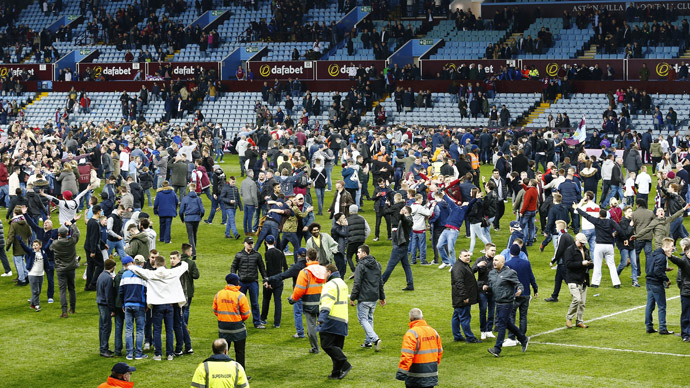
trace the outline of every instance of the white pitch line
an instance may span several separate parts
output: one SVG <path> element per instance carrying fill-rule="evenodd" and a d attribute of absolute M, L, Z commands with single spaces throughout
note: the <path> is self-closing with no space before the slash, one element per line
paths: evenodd
<path fill-rule="evenodd" d="M 630 312 L 641 309 L 646 307 L 646 303 L 645 305 L 641 305 L 617 312 L 609 314 L 586 321 L 584 323 L 588 323 L 612 317 L 618 315 Z M 566 326 L 562 326 L 554 329 L 532 335 L 528 337 L 532 338 L 544 335 L 549 334 L 563 330 L 568 328 Z M 680 298 L 680 296 L 672 296 L 674 297 L 667 298 L 667 302 L 676 299 Z"/>
<path fill-rule="evenodd" d="M 621 352 L 636 353 L 652 355 L 661 355 L 679 357 L 690 357 L 690 354 L 681 354 L 661 352 L 657 352 L 637 350 L 625 349 L 614 348 L 593 346 L 580 345 L 572 344 L 554 343 L 548 342 L 536 342 L 530 341 L 529 344 L 535 344 L 557 346 L 569 347 L 589 349 L 597 350 L 612 351 Z"/>

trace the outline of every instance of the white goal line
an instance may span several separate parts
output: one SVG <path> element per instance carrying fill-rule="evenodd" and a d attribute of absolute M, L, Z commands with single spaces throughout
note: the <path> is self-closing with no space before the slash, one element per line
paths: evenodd
<path fill-rule="evenodd" d="M 633 353 L 645 354 L 652 355 L 659 355 L 679 357 L 690 357 L 690 354 L 681 354 L 662 352 L 658 352 L 638 350 L 624 349 L 604 347 L 593 346 L 572 344 L 556 343 L 548 342 L 542 342 L 530 341 L 529 344 L 534 344 L 554 346 L 570 347 L 577 348 L 620 352 Z"/>

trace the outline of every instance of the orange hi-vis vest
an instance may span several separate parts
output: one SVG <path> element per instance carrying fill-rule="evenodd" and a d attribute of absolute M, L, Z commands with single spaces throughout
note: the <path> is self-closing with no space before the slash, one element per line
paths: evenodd
<path fill-rule="evenodd" d="M 438 385 L 438 365 L 441 360 L 443 352 L 441 340 L 437 332 L 427 324 L 425 320 L 417 320 L 409 323 L 410 328 L 404 336 L 402 346 L 398 372 L 395 378 L 405 381 L 406 385 L 411 386 L 434 386 Z"/>
<path fill-rule="evenodd" d="M 292 300 L 297 301 L 302 300 L 303 304 L 303 311 L 313 314 L 318 314 L 322 288 L 326 281 L 326 270 L 324 266 L 319 265 L 317 261 L 308 261 L 305 268 L 299 273 L 291 298 Z"/>
<path fill-rule="evenodd" d="M 232 341 L 243 340 L 246 336 L 246 329 L 244 321 L 248 319 L 250 315 L 250 307 L 246 296 L 239 291 L 241 287 L 232 285 L 226 285 L 226 287 L 215 295 L 213 303 L 213 311 L 218 320 L 219 334 L 227 340 Z"/>
<path fill-rule="evenodd" d="M 474 170 L 476 170 L 480 168 L 479 161 L 479 159 L 475 153 L 469 153 L 469 154 L 471 161 L 471 168 Z"/>

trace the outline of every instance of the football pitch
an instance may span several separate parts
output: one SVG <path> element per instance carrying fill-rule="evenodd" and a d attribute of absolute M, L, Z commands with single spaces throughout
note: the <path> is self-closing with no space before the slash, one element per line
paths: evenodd
<path fill-rule="evenodd" d="M 529 256 L 539 288 L 539 294 L 533 296 L 529 309 L 527 334 L 531 339 L 527 353 L 522 353 L 519 346 L 504 348 L 500 358 L 494 358 L 486 350 L 494 345 L 489 338 L 480 344 L 454 343 L 451 331 L 452 308 L 449 271 L 432 266 L 413 265 L 415 292 L 404 292 L 405 280 L 402 268 L 398 265 L 385 287 L 388 305 L 376 308 L 374 328 L 384 344 L 381 352 L 360 348 L 365 335 L 357 320 L 355 307 L 349 307 L 349 331 L 344 350 L 354 368 L 344 380 L 333 381 L 326 378 L 331 368 L 330 358 L 324 353 L 310 355 L 308 339 L 295 339 L 292 309 L 286 301 L 292 290 L 292 280 L 285 280 L 281 328 L 274 328 L 272 304 L 265 330 L 255 329 L 248 319 L 246 363 L 251 387 L 401 387 L 405 384 L 395 380 L 402 338 L 408 327 L 408 311 L 414 307 L 421 308 L 428 323 L 437 330 L 443 340 L 444 352 L 439 369 L 439 385 L 447 387 L 544 387 L 567 386 L 590 387 L 680 387 L 689 385 L 685 368 L 690 362 L 690 344 L 673 335 L 646 334 L 644 322 L 646 296 L 644 274 L 640 280 L 641 288 L 631 287 L 630 266 L 621 273 L 622 288 L 614 290 L 607 270 L 603 273 L 601 287 L 588 289 L 585 316 L 588 329 L 565 328 L 565 316 L 571 297 L 564 283 L 557 303 L 543 302 L 553 291 L 555 271 L 548 265 L 553 253 L 553 244 L 539 253 L 540 234 L 537 244 L 529 248 Z M 47 280 L 43 285 L 40 313 L 29 309 L 30 287 L 15 287 L 9 277 L 0 278 L 0 310 L 2 337 L 0 344 L 0 387 L 95 387 L 105 381 L 114 363 L 127 360 L 123 357 L 106 359 L 99 356 L 96 292 L 84 292 L 83 266 L 77 270 L 77 313 L 60 320 L 59 294 L 56 280 L 55 303 L 48 304 L 46 298 Z M 224 280 L 236 253 L 242 249 L 242 240 L 226 239 L 218 212 L 212 225 L 200 224 L 197 263 L 200 274 L 191 306 L 189 328 L 195 353 L 167 361 L 152 361 L 153 350 L 147 352 L 149 359 L 127 362 L 137 368 L 132 377 L 135 387 L 189 387 L 195 367 L 211 354 L 211 343 L 218 335 L 212 301 L 215 293 L 225 286 Z M 372 201 L 365 201 L 363 214 L 373 231 L 367 242 L 373 255 L 385 269 L 391 250 L 383 222 L 380 242 L 372 242 L 375 219 Z M 671 288 L 666 290 L 668 329 L 678 333 L 680 329 L 680 296 L 674 280 L 678 269 L 673 265 Z M 158 243 L 156 249 L 166 257 L 186 240 L 186 232 L 178 217 L 173 224 L 171 245 Z M 509 199 L 499 232 L 491 230 L 491 236 L 499 251 L 506 247 L 508 236 L 508 223 L 514 219 Z M 237 155 L 227 155 L 223 164 L 227 176 L 236 175 L 240 186 L 240 170 Z M 316 216 L 324 233 L 331 230 L 326 210 L 333 199 L 333 192 L 326 192 L 324 216 Z M 476 304 L 472 308 L 472 329 L 479 338 L 479 310 Z M 461 230 L 455 251 L 469 248 L 470 241 Z M 82 237 L 77 246 L 79 254 L 84 257 L 83 243 L 86 229 L 83 219 L 78 222 Z M 158 218 L 149 206 L 142 209 L 150 215 L 158 232 Z M 478 258 L 483 245 L 479 239 L 472 260 Z M 243 212 L 238 212 L 236 223 L 241 233 Z M 482 166 L 483 176 L 490 176 L 492 166 Z M 427 259 L 433 258 L 433 251 L 428 243 Z M 335 168 L 334 181 L 340 178 L 340 168 Z M 211 203 L 203 196 L 207 214 Z M 653 319 L 658 329 L 656 311 Z M 350 288 L 352 280 L 345 280 Z M 5 234 L 9 227 L 5 221 Z"/>

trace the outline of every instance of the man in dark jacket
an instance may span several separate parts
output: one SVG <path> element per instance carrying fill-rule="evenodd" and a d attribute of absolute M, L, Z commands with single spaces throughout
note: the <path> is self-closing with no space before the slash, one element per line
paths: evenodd
<path fill-rule="evenodd" d="M 193 260 L 195 260 L 197 255 L 196 248 L 198 227 L 200 222 L 203 218 L 205 211 L 202 201 L 195 192 L 196 186 L 193 182 L 189 186 L 190 190 L 189 194 L 182 199 L 179 211 L 181 221 L 185 223 L 189 243 L 192 247 Z"/>
<path fill-rule="evenodd" d="M 296 253 L 296 262 L 285 271 L 281 273 L 271 276 L 264 280 L 264 287 L 267 288 L 271 284 L 275 282 L 280 282 L 281 285 L 284 279 L 291 278 L 293 279 L 293 289 L 299 274 L 306 266 L 307 250 L 306 248 L 299 248 Z M 305 338 L 302 315 L 303 311 L 302 306 L 303 308 L 302 299 L 292 304 L 293 308 L 294 321 L 296 332 L 293 336 L 293 338 Z"/>
<path fill-rule="evenodd" d="M 496 338 L 491 331 L 494 325 L 495 307 L 495 302 L 492 294 L 488 291 L 483 291 L 483 285 L 488 284 L 488 276 L 493 267 L 493 259 L 496 253 L 496 246 L 492 243 L 487 243 L 484 250 L 485 255 L 479 258 L 472 267 L 472 271 L 477 274 L 477 284 L 479 292 L 479 301 L 481 339 L 492 338 Z"/>
<path fill-rule="evenodd" d="M 572 319 L 576 317 L 576 325 L 581 328 L 586 328 L 589 326 L 584 324 L 583 318 L 586 300 L 587 288 L 589 284 L 589 270 L 593 268 L 593 264 L 590 258 L 589 250 L 586 246 L 588 242 L 586 235 L 582 233 L 578 233 L 575 237 L 575 243 L 566 249 L 564 256 L 564 260 L 566 267 L 566 279 L 572 298 L 566 317 L 566 327 L 571 328 L 573 327 Z"/>
<path fill-rule="evenodd" d="M 382 178 L 377 179 L 377 187 L 375 188 L 373 197 L 375 201 L 374 208 L 376 214 L 375 229 L 375 236 L 374 241 L 378 241 L 380 234 L 380 227 L 382 218 L 386 220 L 387 236 L 389 241 L 391 238 L 391 223 L 390 216 L 384 213 L 384 209 L 386 208 L 386 201 L 392 200 L 391 195 L 392 191 L 390 187 L 386 185 L 386 181 Z"/>
<path fill-rule="evenodd" d="M 127 183 L 129 187 L 129 191 L 132 195 L 133 199 L 133 211 L 141 211 L 144 204 L 144 190 L 140 184 L 136 182 L 132 176 L 127 178 Z"/>
<path fill-rule="evenodd" d="M 60 293 L 60 298 L 62 311 L 61 318 L 68 318 L 68 310 L 67 291 L 69 291 L 69 312 L 74 315 L 76 306 L 75 277 L 75 271 L 79 264 L 77 260 L 76 247 L 80 234 L 76 222 L 79 217 L 75 217 L 75 223 L 68 222 L 58 229 L 58 239 L 50 245 L 50 249 L 54 253 L 55 265 Z"/>
<path fill-rule="evenodd" d="M 109 341 L 112 328 L 112 318 L 115 311 L 115 289 L 113 285 L 113 281 L 112 274 L 117 263 L 110 259 L 106 259 L 104 265 L 105 270 L 101 271 L 97 279 L 97 302 L 99 313 L 99 333 L 100 353 L 101 357 L 112 358 L 114 353 L 109 350 Z"/>
<path fill-rule="evenodd" d="M 154 214 L 159 216 L 160 229 L 159 236 L 159 242 L 170 243 L 171 237 L 171 231 L 172 219 L 177 216 L 177 209 L 179 202 L 177 195 L 174 192 L 167 179 L 158 190 L 154 202 Z"/>
<path fill-rule="evenodd" d="M 364 243 L 370 231 L 367 221 L 362 216 L 358 214 L 358 205 L 350 205 L 349 210 L 350 214 L 347 218 L 348 232 L 346 256 L 348 264 L 353 273 L 350 278 L 350 279 L 354 277 L 355 265 L 351 257 L 357 254 L 360 245 Z M 345 278 L 345 269 L 348 267 L 344 267 L 341 276 Z"/>
<path fill-rule="evenodd" d="M 569 210 L 572 228 L 574 233 L 578 233 L 580 229 L 580 220 L 572 206 L 575 203 L 579 203 L 582 198 L 582 193 L 579 184 L 574 181 L 574 177 L 569 168 L 565 181 L 558 186 L 558 190 L 562 197 L 562 204 Z"/>
<path fill-rule="evenodd" d="M 516 313 L 519 309 L 520 316 L 519 327 L 521 333 L 526 334 L 527 328 L 527 320 L 528 310 L 531 298 L 530 295 L 530 286 L 534 293 L 534 297 L 538 298 L 538 287 L 532 269 L 530 262 L 519 257 L 521 249 L 519 245 L 513 244 L 510 249 L 511 258 L 506 261 L 505 265 L 510 268 L 516 271 L 518 277 L 525 291 L 520 296 L 516 296 L 514 305 L 511 314 L 511 322 L 515 322 Z M 509 335 L 510 340 L 514 340 L 514 335 Z"/>
<path fill-rule="evenodd" d="M 543 251 L 550 241 L 553 241 L 554 249 L 558 248 L 559 243 L 558 239 L 561 231 L 556 227 L 556 221 L 560 220 L 565 221 L 566 225 L 570 222 L 570 213 L 567 207 L 562 204 L 562 195 L 558 193 L 554 193 L 552 196 L 553 204 L 549 209 L 547 219 L 547 224 L 544 233 L 545 239 L 540 246 L 540 251 Z"/>
<path fill-rule="evenodd" d="M 225 237 L 230 239 L 230 231 L 232 231 L 234 239 L 239 239 L 240 235 L 237 229 L 235 221 L 235 214 L 238 209 L 242 212 L 243 208 L 242 201 L 239 190 L 236 185 L 236 180 L 234 176 L 230 176 L 227 183 L 222 188 L 219 200 L 224 206 L 224 211 L 226 215 L 226 222 Z"/>
<path fill-rule="evenodd" d="M 404 206 L 400 211 L 400 218 L 392 237 L 393 247 L 386 269 L 382 276 L 383 284 L 387 281 L 390 275 L 399 262 L 401 263 L 405 274 L 407 285 L 402 291 L 410 291 L 414 290 L 414 286 L 412 273 L 408 257 L 408 249 L 413 220 L 412 222 L 411 211 L 408 206 Z"/>
<path fill-rule="evenodd" d="M 469 264 L 471 254 L 466 250 L 460 251 L 459 260 L 452 268 L 451 273 L 452 301 L 454 309 L 451 324 L 454 340 L 458 342 L 479 343 L 483 342 L 476 338 L 472 332 L 470 324 L 471 322 L 471 305 L 478 303 L 478 291 L 477 282 L 474 277 L 472 269 Z M 463 330 L 466 338 L 462 336 Z"/>
<path fill-rule="evenodd" d="M 556 272 L 554 282 L 554 289 L 550 297 L 545 299 L 546 302 L 557 302 L 561 287 L 562 282 L 565 280 L 566 272 L 566 268 L 564 260 L 564 256 L 567 249 L 568 248 L 575 243 L 573 238 L 567 231 L 567 222 L 563 220 L 557 220 L 554 226 L 559 234 L 554 239 L 558 241 L 555 250 L 554 256 L 551 260 L 551 265 L 556 265 Z"/>
<path fill-rule="evenodd" d="M 87 276 L 85 288 L 85 291 L 96 291 L 96 284 L 98 278 L 103 271 L 103 264 L 101 236 L 100 223 L 101 210 L 100 205 L 97 204 L 92 207 L 93 217 L 87 221 L 87 228 L 84 246 L 87 260 Z"/>
<path fill-rule="evenodd" d="M 353 307 L 357 300 L 357 314 L 358 320 L 365 333 L 365 340 L 361 347 L 366 348 L 374 347 L 376 352 L 380 351 L 381 347 L 381 340 L 374 330 L 373 323 L 373 318 L 377 301 L 384 307 L 386 303 L 383 283 L 381 280 L 381 267 L 374 257 L 370 255 L 370 250 L 368 245 L 360 245 L 357 250 L 358 264 L 355 270 L 354 277 L 354 281 L 350 295 L 350 303 Z"/>
<path fill-rule="evenodd" d="M 253 249 L 254 241 L 252 237 L 246 237 L 243 243 L 244 249 L 237 253 L 231 267 L 231 273 L 236 273 L 240 278 L 240 292 L 246 295 L 248 290 L 251 304 L 252 317 L 255 328 L 260 329 L 265 329 L 265 325 L 261 323 L 258 298 L 259 294 L 258 278 L 258 274 L 261 274 L 262 279 L 266 279 L 266 272 L 263 260 L 261 254 Z"/>
<path fill-rule="evenodd" d="M 681 336 L 684 342 L 690 342 L 690 244 L 684 245 L 684 255 L 680 258 L 671 255 L 668 259 L 679 267 L 679 274 L 678 285 L 680 289 L 681 303 Z"/>
<path fill-rule="evenodd" d="M 673 334 L 673 331 L 668 331 L 666 324 L 666 302 L 665 285 L 669 280 L 666 274 L 666 267 L 667 259 L 671 257 L 675 249 L 674 239 L 667 237 L 662 240 L 661 248 L 657 249 L 652 253 L 651 260 L 647 260 L 645 269 L 646 275 L 647 299 L 647 303 L 645 311 L 645 323 L 647 333 L 654 333 L 658 331 L 654 329 L 652 315 L 655 308 L 655 304 L 658 305 L 659 335 L 666 335 Z"/>
<path fill-rule="evenodd" d="M 282 311 L 282 301 L 283 281 L 276 279 L 272 281 L 267 281 L 272 276 L 280 274 L 282 271 L 286 271 L 288 268 L 285 256 L 283 252 L 275 247 L 275 237 L 270 235 L 265 238 L 266 244 L 265 258 L 266 264 L 266 273 L 268 277 L 264 279 L 264 286 L 261 313 L 261 324 L 265 326 L 270 306 L 271 298 L 273 298 L 275 306 L 274 313 L 274 325 L 277 329 L 280 327 Z M 297 257 L 297 251 L 294 256 Z"/>
<path fill-rule="evenodd" d="M 511 322 L 510 316 L 516 296 L 520 296 L 523 291 L 523 287 L 515 271 L 510 268 L 505 266 L 505 258 L 501 254 L 494 257 L 493 264 L 494 268 L 489 274 L 488 284 L 483 285 L 483 290 L 487 291 L 491 290 L 494 296 L 496 303 L 496 321 L 497 333 L 495 346 L 487 350 L 495 357 L 499 357 L 502 348 L 506 329 L 516 335 L 522 347 L 522 351 L 525 352 L 528 346 L 529 339 Z"/>

